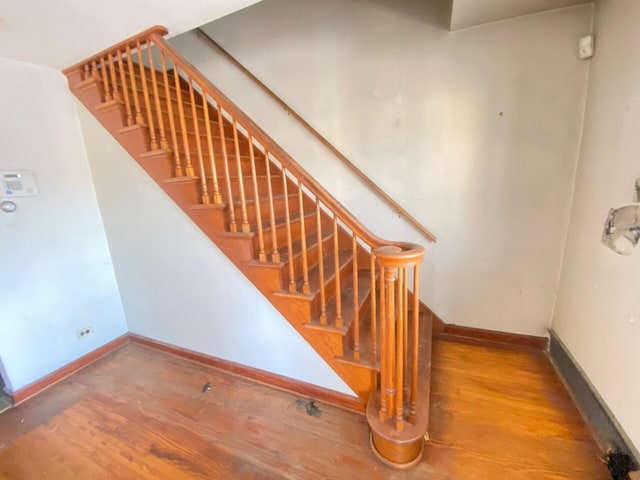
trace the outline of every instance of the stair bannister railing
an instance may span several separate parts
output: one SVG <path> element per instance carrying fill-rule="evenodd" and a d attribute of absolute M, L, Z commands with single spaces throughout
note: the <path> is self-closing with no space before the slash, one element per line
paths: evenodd
<path fill-rule="evenodd" d="M 428 423 L 428 389 L 421 386 L 419 340 L 419 267 L 425 252 L 421 245 L 383 240 L 369 231 L 257 125 L 162 38 L 169 32 L 163 27 L 154 27 L 65 70 L 70 82 L 95 83 L 101 90 L 104 108 L 117 104 L 126 128 L 143 128 L 147 133 L 149 152 L 171 152 L 174 176 L 198 181 L 201 203 L 228 207 L 228 231 L 248 234 L 253 231 L 257 237 L 258 262 L 288 262 L 288 292 L 307 296 L 313 287 L 320 291 L 320 325 L 344 330 L 343 315 L 350 310 L 353 319 L 352 361 L 378 365 L 380 373 L 378 391 L 371 393 L 366 413 L 372 430 L 372 447 L 381 460 L 397 466 L 408 465 L 419 460 Z M 285 235 L 277 235 L 276 208 L 284 208 Z M 310 258 L 318 259 L 317 282 L 309 273 Z M 363 353 L 361 332 L 368 332 L 370 351 Z M 363 309 L 366 294 L 371 296 L 370 309 Z M 317 240 L 317 247 L 307 250 L 307 240 Z M 296 247 L 302 250 L 301 258 L 295 261 L 293 252 Z M 269 199 L 264 212 L 258 200 L 265 197 Z M 300 245 L 294 245 L 294 230 L 300 234 Z M 184 109 L 184 95 L 190 101 L 191 109 Z M 342 261 L 347 255 L 352 257 L 350 264 Z M 371 293 L 360 293 L 361 286 Z M 325 261 L 332 253 L 333 261 Z M 349 284 L 344 284 L 343 273 Z"/>

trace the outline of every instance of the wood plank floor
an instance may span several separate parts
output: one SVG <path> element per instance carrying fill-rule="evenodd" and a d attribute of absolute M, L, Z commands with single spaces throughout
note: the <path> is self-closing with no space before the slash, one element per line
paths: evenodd
<path fill-rule="evenodd" d="M 544 353 L 496 348 L 444 341 L 434 342 L 431 438 L 421 464 L 406 473 L 392 470 L 379 463 L 370 452 L 365 417 L 320 404 L 320 417 L 309 416 L 297 397 L 192 362 L 131 343 L 20 406 L 0 414 L 0 479 L 22 480 L 107 479 L 442 479 L 485 480 L 553 479 L 596 480 L 609 478 L 595 445 Z M 203 393 L 201 388 L 208 382 L 212 388 Z"/>

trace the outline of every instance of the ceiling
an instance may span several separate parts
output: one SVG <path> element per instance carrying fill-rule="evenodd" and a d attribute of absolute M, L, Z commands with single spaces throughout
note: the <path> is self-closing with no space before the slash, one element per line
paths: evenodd
<path fill-rule="evenodd" d="M 485 23 L 543 11 L 588 3 L 592 3 L 594 0 L 452 0 L 451 21 L 451 30 L 458 30 Z"/>
<path fill-rule="evenodd" d="M 53 68 L 61 69 L 71 65 L 126 38 L 157 24 L 166 26 L 172 36 L 182 33 L 258 2 L 258 0 L 112 0 L 105 2 L 97 2 L 89 0 L 0 0 L 0 56 Z"/>

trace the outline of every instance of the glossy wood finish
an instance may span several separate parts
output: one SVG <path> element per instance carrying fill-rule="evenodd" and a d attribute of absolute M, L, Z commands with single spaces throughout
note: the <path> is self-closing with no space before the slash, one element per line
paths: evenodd
<path fill-rule="evenodd" d="M 433 242 L 437 241 L 436 236 L 424 226 L 404 208 L 372 180 L 319 132 L 314 128 L 267 86 L 260 80 L 225 49 L 221 46 L 201 29 L 196 27 L 196 32 L 204 38 L 227 58 L 260 88 L 264 92 L 283 108 L 290 116 L 294 118 L 310 133 L 317 139 L 343 163 L 351 170 L 375 193 L 393 207 L 394 211 L 406 219 L 429 240 Z"/>
<path fill-rule="evenodd" d="M 549 341 L 547 337 L 542 337 L 511 333 L 447 324 L 442 326 L 442 330 L 436 334 L 446 339 L 460 341 L 464 341 L 481 345 L 489 343 L 498 345 L 502 344 L 506 345 L 543 350 L 547 348 Z"/>
<path fill-rule="evenodd" d="M 134 343 L 206 365 L 229 374 L 241 377 L 278 390 L 314 399 L 351 412 L 362 414 L 365 408 L 364 403 L 358 398 L 301 381 L 244 365 L 172 345 L 135 334 L 128 334 L 129 339 Z"/>
<path fill-rule="evenodd" d="M 393 471 L 384 465 L 370 452 L 368 428 L 365 417 L 318 402 L 319 416 L 309 416 L 305 405 L 309 397 L 287 394 L 198 363 L 133 344 L 129 344 L 13 410 L 0 414 L 0 479 L 23 480 L 104 479 L 142 480 L 217 479 L 257 479 L 478 480 L 497 479 L 520 480 L 605 480 L 609 478 L 597 448 L 544 354 L 520 349 L 492 348 L 438 340 L 434 344 L 431 440 L 425 444 L 422 459 L 411 471 Z"/>
<path fill-rule="evenodd" d="M 17 405 L 42 392 L 80 370 L 121 347 L 128 341 L 128 336 L 124 335 L 116 339 L 62 367 L 56 370 L 42 378 L 14 392 L 12 396 L 14 404 Z"/>
<path fill-rule="evenodd" d="M 394 422 L 378 424 L 378 428 L 402 431 L 410 409 L 408 398 L 418 394 L 409 391 L 408 373 L 410 369 L 407 271 L 422 261 L 425 248 L 412 243 L 384 240 L 374 235 L 356 219 L 249 118 L 231 102 L 156 32 L 128 44 L 114 46 L 100 60 L 103 90 L 90 95 L 86 93 L 93 83 L 90 70 L 84 66 L 69 75 L 70 86 L 148 173 L 238 267 L 304 337 L 361 399 L 366 401 L 376 387 L 378 369 L 386 381 L 384 397 Z M 140 108 L 145 124 L 137 121 L 137 145 L 128 119 L 131 115 L 121 100 L 105 101 L 109 95 L 120 98 L 120 91 L 141 96 Z M 375 292 L 375 277 L 385 269 L 388 293 L 378 296 Z M 371 331 L 361 337 L 360 316 L 373 311 Z M 224 171 L 227 193 L 216 192 L 219 169 Z M 161 71 L 155 71 L 153 48 L 160 54 Z M 117 73 L 112 59 L 124 56 L 129 68 L 120 63 Z M 265 158 L 265 168 L 257 172 L 257 158 Z M 262 210 L 272 218 L 266 224 L 262 220 Z M 173 79 L 167 73 L 167 60 L 173 68 Z M 219 198 L 211 204 L 210 187 Z M 391 443 L 395 440 L 381 432 L 375 432 Z M 423 419 L 414 423 L 412 431 L 427 421 Z M 369 258 L 374 261 L 372 272 L 367 272 Z M 377 319 L 375 312 L 386 312 L 386 317 Z M 389 324 L 384 328 L 376 328 L 377 321 Z M 375 352 L 361 359 L 360 351 Z M 268 261 L 267 250 L 272 250 L 272 262 Z M 175 151 L 169 150 L 168 134 Z M 204 151 L 205 139 L 210 151 Z M 398 273 L 398 282 L 390 281 Z M 180 132 L 183 145 L 176 138 Z M 260 196 L 267 189 L 268 197 Z"/>

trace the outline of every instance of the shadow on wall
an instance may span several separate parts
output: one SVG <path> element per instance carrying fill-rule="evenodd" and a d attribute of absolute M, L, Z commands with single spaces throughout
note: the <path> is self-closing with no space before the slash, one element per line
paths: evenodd
<path fill-rule="evenodd" d="M 452 4 L 452 0 L 389 0 L 373 0 L 375 3 L 388 8 L 395 13 L 400 13 L 415 20 L 444 30 L 449 31 L 450 27 Z"/>

